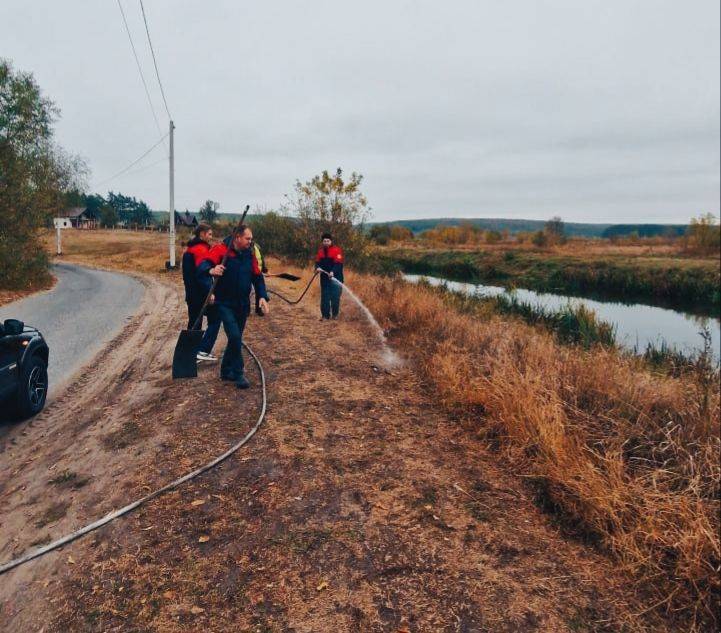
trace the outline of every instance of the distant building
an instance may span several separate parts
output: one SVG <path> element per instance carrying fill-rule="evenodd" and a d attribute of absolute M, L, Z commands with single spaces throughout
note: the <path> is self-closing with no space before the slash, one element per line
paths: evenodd
<path fill-rule="evenodd" d="M 60 212 L 58 217 L 67 218 L 69 219 L 73 228 L 82 229 L 96 229 L 99 225 L 98 220 L 87 216 L 87 207 L 74 207 Z"/>

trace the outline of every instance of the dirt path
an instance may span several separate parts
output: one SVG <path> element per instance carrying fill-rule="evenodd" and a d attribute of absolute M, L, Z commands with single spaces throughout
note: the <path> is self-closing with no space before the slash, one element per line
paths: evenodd
<path fill-rule="evenodd" d="M 0 628 L 18 631 L 266 631 L 542 631 L 641 630 L 640 622 L 628 622 L 627 613 L 643 610 L 628 593 L 627 579 L 587 546 L 564 537 L 550 517 L 540 512 L 528 490 L 498 464 L 472 432 L 440 411 L 408 365 L 388 373 L 375 367 L 376 343 L 347 300 L 341 323 L 317 322 L 313 297 L 295 309 L 274 301 L 272 316 L 250 320 L 246 338 L 264 362 L 269 381 L 270 406 L 266 423 L 248 447 L 210 473 L 56 553 L 7 574 L 0 585 Z M 0 492 L 3 506 L 0 551 L 3 561 L 48 536 L 56 538 L 221 453 L 254 422 L 259 403 L 258 376 L 249 370 L 254 388 L 244 393 L 217 379 L 215 368 L 204 369 L 197 380 L 172 383 L 168 366 L 182 309 L 176 289 L 152 281 L 146 301 L 147 315 L 125 331 L 97 364 L 93 377 L 37 419 L 23 436 L 3 446 Z M 163 315 L 173 304 L 179 317 L 174 322 Z M 71 473 L 53 484 L 48 481 L 64 471 Z M 155 354 L 157 341 L 165 341 L 161 353 Z"/>

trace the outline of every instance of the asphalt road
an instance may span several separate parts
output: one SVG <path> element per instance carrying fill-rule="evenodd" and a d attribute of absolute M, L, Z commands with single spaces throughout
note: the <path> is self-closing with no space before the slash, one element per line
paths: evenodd
<path fill-rule="evenodd" d="M 50 350 L 49 369 L 50 396 L 105 344 L 117 333 L 136 310 L 143 296 L 144 288 L 142 284 L 130 276 L 80 267 L 67 264 L 56 264 L 52 270 L 58 280 L 53 289 L 0 307 L 0 319 L 17 318 L 39 329 L 47 341 Z"/>

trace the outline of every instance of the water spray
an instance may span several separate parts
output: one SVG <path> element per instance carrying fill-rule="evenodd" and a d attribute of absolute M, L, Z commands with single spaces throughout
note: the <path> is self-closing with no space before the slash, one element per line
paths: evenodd
<path fill-rule="evenodd" d="M 392 367 L 400 364 L 400 360 L 395 352 L 389 346 L 384 332 L 369 309 L 365 305 L 357 295 L 345 284 L 334 277 L 329 275 L 325 271 L 321 270 L 321 272 L 329 276 L 332 282 L 336 283 L 342 288 L 346 290 L 350 296 L 356 303 L 371 325 L 376 336 L 383 349 L 382 358 L 383 364 L 388 367 Z"/>
<path fill-rule="evenodd" d="M 382 363 L 387 367 L 393 367 L 398 365 L 402 362 L 395 352 L 390 348 L 383 330 L 380 326 L 371 312 L 354 292 L 345 284 L 337 279 L 330 273 L 324 269 L 318 268 L 298 299 L 292 301 L 275 290 L 269 289 L 270 294 L 277 296 L 290 305 L 295 305 L 301 301 L 309 289 L 314 279 L 320 274 L 326 275 L 329 279 L 347 291 L 350 296 L 358 306 L 369 322 L 383 350 L 381 358 Z"/>

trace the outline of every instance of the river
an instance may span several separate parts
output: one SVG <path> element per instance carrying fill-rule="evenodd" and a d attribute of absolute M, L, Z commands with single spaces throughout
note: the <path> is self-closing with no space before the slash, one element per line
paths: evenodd
<path fill-rule="evenodd" d="M 691 355 L 702 347 L 701 331 L 707 327 L 711 335 L 711 344 L 715 362 L 721 357 L 721 321 L 715 318 L 698 316 L 678 311 L 641 304 L 628 304 L 593 300 L 550 293 L 542 293 L 524 289 L 515 289 L 513 293 L 519 301 L 541 306 L 553 310 L 560 309 L 570 304 L 574 306 L 583 305 L 595 312 L 600 319 L 615 325 L 618 344 L 634 352 L 643 353 L 649 343 L 660 347 L 664 341 L 667 346 Z M 425 278 L 433 286 L 443 286 L 452 291 L 457 291 L 473 296 L 490 298 L 501 295 L 511 296 L 511 291 L 501 287 L 460 282 L 424 275 L 405 274 L 404 278 L 413 283 Z"/>

